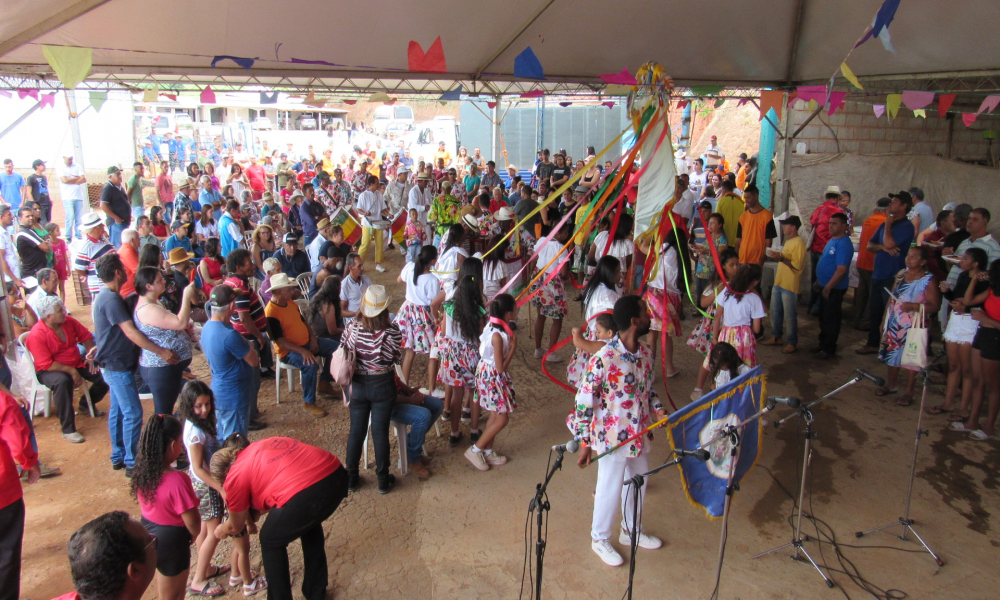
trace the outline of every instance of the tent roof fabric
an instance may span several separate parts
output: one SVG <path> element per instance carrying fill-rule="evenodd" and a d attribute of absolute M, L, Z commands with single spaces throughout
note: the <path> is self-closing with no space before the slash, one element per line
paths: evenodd
<path fill-rule="evenodd" d="M 550 93 L 598 93 L 605 86 L 597 76 L 627 68 L 633 72 L 646 61 L 658 61 L 679 86 L 715 84 L 751 88 L 827 82 L 872 19 L 882 0 L 719 0 L 712 4 L 708 18 L 704 3 L 586 0 L 439 0 L 433 4 L 379 0 L 347 3 L 305 0 L 276 4 L 269 0 L 174 0 L 161 6 L 137 0 L 9 0 L 0 26 L 0 87 L 54 76 L 42 54 L 41 44 L 94 47 L 90 87 L 140 87 L 155 83 L 199 86 L 376 91 L 403 94 L 440 94 L 462 82 L 465 93 L 516 94 L 537 88 Z M 876 39 L 853 51 L 848 64 L 860 78 L 925 79 L 941 74 L 988 76 L 999 74 L 1000 37 L 980 33 L 969 52 L 969 34 L 1000 30 L 1000 9 L 995 2 L 941 2 L 937 0 L 905 0 L 890 27 L 895 53 L 886 51 Z M 414 39 L 425 49 L 441 35 L 448 73 L 412 74 L 407 71 L 407 44 Z M 523 81 L 513 76 L 514 57 L 530 46 L 545 69 L 546 82 Z M 212 68 L 213 55 L 256 58 L 249 71 L 226 61 Z M 339 65 L 292 64 L 292 58 Z"/>

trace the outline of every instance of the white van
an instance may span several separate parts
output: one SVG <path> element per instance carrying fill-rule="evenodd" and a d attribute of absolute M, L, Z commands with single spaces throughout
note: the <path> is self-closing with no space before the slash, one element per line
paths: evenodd
<path fill-rule="evenodd" d="M 406 105 L 394 106 L 384 105 L 377 108 L 373 116 L 372 126 L 376 134 L 383 134 L 390 123 L 401 123 L 408 126 L 414 123 L 413 109 Z"/>
<path fill-rule="evenodd" d="M 444 117 L 438 116 L 434 120 L 416 124 L 413 131 L 405 135 L 403 139 L 406 148 L 410 150 L 412 158 L 417 161 L 422 160 L 432 162 L 441 141 L 445 142 L 446 148 L 453 156 L 457 156 L 459 144 L 459 131 L 458 124 L 453 117 Z"/>

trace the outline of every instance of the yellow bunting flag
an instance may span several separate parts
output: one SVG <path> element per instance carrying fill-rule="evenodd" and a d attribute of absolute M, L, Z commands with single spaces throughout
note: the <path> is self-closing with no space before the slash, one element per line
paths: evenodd
<path fill-rule="evenodd" d="M 913 111 L 915 117 L 926 118 L 926 110 L 924 109 L 918 109 Z"/>
<path fill-rule="evenodd" d="M 900 107 L 902 102 L 902 94 L 888 94 L 886 100 L 886 107 L 889 114 L 891 118 L 895 118 Z"/>
<path fill-rule="evenodd" d="M 378 92 L 371 94 L 367 100 L 370 102 L 390 102 L 393 100 L 387 93 L 383 92 Z"/>
<path fill-rule="evenodd" d="M 621 95 L 626 95 L 631 93 L 634 87 L 620 84 L 611 84 L 606 86 L 603 92 L 606 96 Z"/>
<path fill-rule="evenodd" d="M 91 71 L 92 63 L 92 48 L 81 48 L 43 45 L 42 48 L 44 56 L 65 88 L 69 90 L 76 88 L 79 83 L 84 80 Z"/>
<path fill-rule="evenodd" d="M 155 87 L 145 89 L 143 99 L 144 102 L 155 102 L 158 100 L 159 92 L 159 86 L 153 86 Z"/>
<path fill-rule="evenodd" d="M 864 89 L 855 75 L 846 62 L 841 63 L 840 69 L 842 74 L 851 84 L 857 88 L 862 90 Z"/>

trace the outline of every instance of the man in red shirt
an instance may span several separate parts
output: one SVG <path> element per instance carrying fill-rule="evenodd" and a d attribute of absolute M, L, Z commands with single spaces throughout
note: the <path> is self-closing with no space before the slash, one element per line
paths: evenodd
<path fill-rule="evenodd" d="M 25 341 L 25 345 L 33 358 L 38 381 L 50 389 L 62 426 L 63 437 L 73 443 L 83 443 L 85 438 L 76 430 L 73 402 L 73 392 L 87 381 L 91 384 L 89 392 L 91 400 L 95 405 L 108 394 L 109 388 L 93 361 L 97 350 L 92 334 L 82 324 L 67 315 L 61 300 L 56 296 L 49 296 L 38 301 L 38 321 L 31 329 Z M 81 395 L 79 408 L 82 415 L 88 411 L 86 401 Z M 83 345 L 87 352 L 85 360 L 77 348 L 78 343 Z M 94 408 L 94 416 L 102 416 L 104 412 Z"/>
<path fill-rule="evenodd" d="M 138 231 L 133 229 L 127 229 L 122 232 L 122 244 L 117 253 L 121 259 L 126 272 L 126 281 L 121 285 L 120 294 L 124 299 L 136 293 L 134 285 L 134 279 L 138 266 L 139 259 L 138 252 L 140 240 Z"/>
<path fill-rule="evenodd" d="M 30 438 L 30 430 L 19 405 L 10 394 L 0 391 L 0 598 L 20 599 L 21 552 L 24 528 L 25 508 L 22 489 L 15 461 L 28 473 L 27 482 L 32 484 L 38 481 L 40 474 L 37 451 L 33 449 Z"/>
<path fill-rule="evenodd" d="M 810 223 L 813 230 L 812 241 L 809 248 L 812 265 L 812 281 L 816 281 L 816 269 L 827 243 L 831 238 L 828 230 L 830 219 L 833 214 L 844 212 L 839 204 L 841 197 L 840 187 L 831 185 L 827 188 L 824 203 L 815 209 L 810 218 Z M 819 304 L 819 292 L 813 289 L 809 303 L 810 314 L 818 314 Z"/>
<path fill-rule="evenodd" d="M 862 331 L 868 331 L 870 327 L 870 316 L 868 312 L 870 287 L 874 266 L 874 253 L 870 252 L 867 247 L 869 242 L 876 231 L 886 220 L 886 212 L 891 201 L 886 197 L 878 199 L 874 213 L 863 222 L 856 264 L 859 278 L 858 286 L 855 290 L 853 305 L 855 318 L 855 328 Z"/>
<path fill-rule="evenodd" d="M 246 174 L 253 192 L 253 200 L 260 200 L 266 188 L 266 176 L 264 168 L 260 165 L 257 156 L 253 155 L 250 158 L 251 165 L 245 169 Z"/>

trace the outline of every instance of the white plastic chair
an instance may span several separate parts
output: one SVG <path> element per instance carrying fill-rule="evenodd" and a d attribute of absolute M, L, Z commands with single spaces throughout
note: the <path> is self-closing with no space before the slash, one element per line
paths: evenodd
<path fill-rule="evenodd" d="M 255 277 L 249 277 L 248 279 L 250 288 L 255 292 L 259 291 L 260 287 L 263 282 Z"/>
<path fill-rule="evenodd" d="M 408 461 L 406 443 L 407 425 L 400 422 L 390 421 L 390 428 L 394 431 L 397 441 L 399 456 L 398 466 L 401 473 L 404 476 L 408 474 Z M 363 463 L 365 471 L 369 469 L 368 451 L 369 439 L 371 435 L 371 416 L 369 419 L 368 432 L 365 439 L 363 451 Z"/>
<path fill-rule="evenodd" d="M 30 406 L 29 415 L 32 420 L 35 414 L 36 397 L 40 394 L 42 398 L 44 417 L 49 418 L 52 401 L 52 390 L 38 381 L 32 355 L 24 344 L 29 332 L 24 332 L 18 338 L 18 362 L 25 363 L 14 368 L 11 372 L 18 372 L 26 377 L 27 381 L 22 383 L 22 390 Z M 89 388 L 85 385 L 82 390 L 86 399 L 91 417 L 95 418 L 95 408 L 89 393 Z"/>
<path fill-rule="evenodd" d="M 295 278 L 298 285 L 303 295 L 308 299 L 309 291 L 311 285 L 312 273 L 310 272 L 308 273 L 301 273 Z"/>
<path fill-rule="evenodd" d="M 293 366 L 283 362 L 275 354 L 276 362 L 275 374 L 276 378 L 275 382 L 276 396 L 276 404 L 280 404 L 281 375 L 283 370 L 287 372 L 286 376 L 289 393 L 293 392 L 294 388 L 293 378 L 296 371 L 300 377 L 300 387 L 303 387 L 303 380 L 301 371 Z"/>

